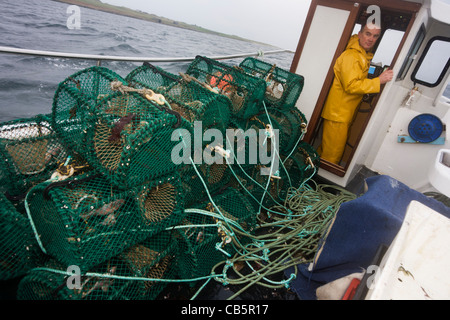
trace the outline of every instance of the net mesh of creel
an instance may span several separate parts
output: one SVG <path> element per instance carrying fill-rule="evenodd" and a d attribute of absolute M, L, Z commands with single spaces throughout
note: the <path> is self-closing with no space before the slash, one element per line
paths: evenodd
<path fill-rule="evenodd" d="M 62 263 L 69 265 L 77 265 L 84 271 L 118 254 L 122 251 L 162 230 L 179 222 L 183 216 L 183 200 L 178 175 L 173 175 L 159 178 L 148 183 L 125 190 L 121 190 L 115 187 L 101 175 L 91 172 L 86 174 L 67 179 L 60 182 L 46 182 L 35 187 L 28 196 L 28 204 L 31 215 L 31 219 L 39 237 L 43 250 Z"/>
<path fill-rule="evenodd" d="M 159 110 L 155 110 L 153 105 L 136 93 L 118 94 L 96 107 L 105 108 L 104 112 L 91 120 L 93 124 L 87 131 L 87 143 L 91 148 L 85 156 L 91 164 L 110 178 L 112 182 L 119 186 L 129 187 L 144 182 L 149 179 L 166 174 L 176 169 L 177 163 L 173 161 L 171 151 L 178 144 L 178 140 L 173 140 L 172 135 L 176 129 L 183 129 L 188 130 L 190 127 L 188 123 L 182 119 Z M 121 113 L 109 114 L 110 107 L 121 103 L 125 98 L 127 102 L 127 114 Z"/>
<path fill-rule="evenodd" d="M 259 163 L 254 165 L 242 166 L 232 165 L 230 169 L 232 170 L 233 174 L 230 181 L 230 185 L 245 194 L 246 194 L 250 201 L 256 205 L 261 205 L 266 208 L 277 205 L 282 205 L 285 201 L 289 191 L 298 189 L 313 176 L 320 165 L 320 158 L 315 149 L 301 140 L 288 158 L 287 155 L 280 155 L 280 162 L 277 175 L 274 171 L 270 176 L 270 165 L 263 165 Z"/>
<path fill-rule="evenodd" d="M 267 87 L 265 93 L 265 101 L 277 108 L 286 108 L 293 107 L 297 101 L 303 89 L 304 83 L 304 77 L 300 75 L 290 72 L 276 66 L 276 64 L 271 64 L 265 61 L 251 57 L 246 57 L 239 65 L 244 71 L 254 76 L 264 79 L 267 83 Z"/>
<path fill-rule="evenodd" d="M 267 109 L 248 119 L 246 123 L 246 130 L 251 128 L 257 130 L 267 130 L 269 125 L 273 130 L 277 130 L 279 142 L 278 148 L 280 153 L 289 153 L 294 148 L 296 144 L 302 137 L 306 129 L 306 120 L 303 114 L 295 108 L 290 108 L 278 109 L 269 107 Z"/>
<path fill-rule="evenodd" d="M 247 240 L 245 236 L 237 235 L 230 235 L 228 224 L 231 223 L 238 226 L 245 232 L 252 234 L 256 225 L 256 214 L 255 209 L 251 203 L 239 192 L 231 187 L 226 190 L 212 196 L 212 201 L 209 200 L 191 207 L 186 208 L 187 212 L 186 216 L 183 220 L 178 229 L 178 240 L 180 248 L 180 254 L 178 262 L 180 276 L 189 279 L 193 279 L 197 277 L 208 275 L 214 265 L 235 253 L 235 249 L 232 242 L 239 242 L 244 245 Z"/>
<path fill-rule="evenodd" d="M 1 236 L 0 247 L 0 280 L 9 280 L 24 275 L 33 268 L 39 265 L 39 260 L 41 257 L 41 253 L 28 220 L 27 217 L 17 211 L 14 205 L 5 197 L 3 193 L 0 193 L 0 232 Z"/>
<path fill-rule="evenodd" d="M 200 82 L 228 97 L 232 103 L 232 115 L 239 118 L 247 118 L 258 113 L 261 109 L 261 104 L 264 98 L 264 93 L 266 89 L 266 84 L 264 79 L 255 77 L 244 72 L 240 69 L 203 56 L 197 56 L 195 60 L 188 67 L 186 74 L 195 78 Z"/>
<path fill-rule="evenodd" d="M 145 88 L 150 89 L 164 96 L 172 109 L 179 113 L 182 117 L 191 123 L 195 121 L 201 121 L 203 129 L 213 128 L 225 131 L 229 122 L 232 105 L 230 100 L 221 95 L 209 90 L 196 79 L 180 72 L 180 76 L 169 73 L 156 66 L 145 63 L 131 72 L 127 75 L 126 80 L 133 88 Z"/>
<path fill-rule="evenodd" d="M 62 143 L 50 124 L 51 119 L 49 115 L 40 115 L 27 119 L 17 119 L 3 123 L 0 127 L 0 176 L 1 190 L 5 192 L 11 197 L 23 197 L 29 189 L 35 185 L 48 179 L 60 163 L 66 160 L 68 153 L 63 143 Z"/>
<path fill-rule="evenodd" d="M 19 300 L 145 300 L 154 299 L 164 288 L 167 284 L 163 279 L 173 279 L 176 271 L 175 258 L 177 254 L 177 243 L 170 231 L 164 231 L 147 238 L 124 250 L 113 257 L 97 265 L 78 278 L 77 269 L 73 269 L 72 278 L 66 275 L 67 266 L 49 258 L 41 267 L 31 270 L 20 282 L 17 295 Z"/>
<path fill-rule="evenodd" d="M 3 184 L 0 202 L 0 280 L 21 277 L 17 293 L 18 299 L 95 300 L 124 300 L 157 299 L 169 283 L 186 283 L 192 285 L 213 279 L 225 284 L 233 281 L 226 273 L 234 268 L 234 260 L 246 256 L 270 268 L 267 252 L 282 252 L 286 243 L 276 231 L 267 243 L 255 236 L 265 225 L 265 212 L 279 211 L 292 213 L 289 220 L 276 220 L 276 227 L 295 226 L 294 237 L 304 234 L 301 220 L 296 226 L 295 207 L 285 208 L 291 202 L 297 205 L 306 183 L 317 171 L 320 159 L 314 149 L 302 140 L 306 130 L 306 119 L 297 107 L 267 103 L 266 79 L 252 75 L 238 66 L 232 66 L 198 55 L 189 66 L 187 72 L 174 75 L 147 63 L 131 71 L 125 78 L 105 67 L 91 67 L 77 72 L 60 82 L 55 92 L 51 114 L 16 120 L 0 124 L 0 180 Z M 191 135 L 196 133 L 195 121 L 203 124 L 202 138 L 208 128 L 218 129 L 222 135 L 214 141 L 202 141 L 199 151 L 195 142 L 188 147 Z M 275 129 L 279 130 L 279 158 L 273 158 L 274 137 L 270 131 Z M 279 79 L 286 95 L 289 80 L 280 80 L 281 72 L 274 68 L 270 79 Z M 319 225 L 329 221 L 329 216 L 312 212 Z M 263 174 L 261 169 L 270 169 L 275 160 L 279 164 L 279 171 Z M 258 153 L 268 147 L 269 162 L 263 162 Z M 182 161 L 173 161 L 174 150 L 187 152 L 179 155 Z M 308 243 L 308 255 L 315 247 L 315 243 Z M 226 264 L 223 272 L 215 273 L 222 264 Z M 300 217 L 310 213 L 303 207 Z M 249 129 L 254 129 L 255 135 L 246 135 Z M 233 135 L 222 134 L 230 128 Z M 208 153 L 214 161 L 206 161 Z"/>
<path fill-rule="evenodd" d="M 216 163 L 210 164 L 212 165 L 204 164 L 197 165 L 195 170 L 192 164 L 186 165 L 180 170 L 180 176 L 184 194 L 185 206 L 189 206 L 195 203 L 201 202 L 209 197 L 208 196 L 207 192 L 215 192 L 226 186 L 231 179 L 231 172 L 227 163 L 222 163 L 220 164 Z"/>
<path fill-rule="evenodd" d="M 61 82 L 55 92 L 53 100 L 52 111 L 52 124 L 54 129 L 65 142 L 68 147 L 78 150 L 86 148 L 86 144 L 85 129 L 90 126 L 89 119 L 89 115 L 93 112 L 92 108 L 103 99 L 117 92 L 111 86 L 112 81 L 118 81 L 125 83 L 124 79 L 114 72 L 104 67 L 90 67 L 77 72 L 68 77 Z M 119 108 L 122 105 L 118 104 L 113 107 Z"/>

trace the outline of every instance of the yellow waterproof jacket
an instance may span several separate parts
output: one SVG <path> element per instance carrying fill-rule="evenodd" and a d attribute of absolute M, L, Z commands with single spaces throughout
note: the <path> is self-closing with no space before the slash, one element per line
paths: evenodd
<path fill-rule="evenodd" d="M 379 78 L 367 79 L 368 70 L 370 66 L 370 62 L 373 57 L 373 53 L 366 52 L 359 44 L 358 35 L 353 35 L 349 41 L 346 49 L 339 57 L 336 61 L 334 68 L 335 77 L 332 86 L 330 90 L 321 116 L 326 119 L 341 122 L 350 123 L 358 106 L 361 101 L 364 94 L 377 93 L 380 91 L 380 83 Z"/>

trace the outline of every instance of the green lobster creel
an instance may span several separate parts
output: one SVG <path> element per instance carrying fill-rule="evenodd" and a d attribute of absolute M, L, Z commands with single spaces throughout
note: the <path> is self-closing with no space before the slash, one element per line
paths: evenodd
<path fill-rule="evenodd" d="M 43 255 L 38 246 L 28 219 L 16 210 L 13 204 L 0 192 L 0 280 L 7 280 L 22 276 L 39 264 L 39 262 Z"/>
<path fill-rule="evenodd" d="M 96 66 L 81 70 L 68 77 L 58 85 L 53 98 L 52 111 L 52 124 L 57 133 L 61 135 L 63 138 L 69 135 L 74 135 L 74 139 L 78 143 L 82 144 L 83 131 L 86 125 L 85 122 L 88 114 L 93 111 L 89 109 L 94 106 L 103 99 L 117 92 L 112 88 L 111 83 L 118 80 L 126 85 L 126 81 L 121 76 L 106 68 Z M 72 143 L 68 145 L 72 148 Z"/>
<path fill-rule="evenodd" d="M 65 161 L 68 155 L 66 148 L 62 143 L 50 124 L 50 119 L 48 115 L 38 115 L 29 119 L 18 119 L 0 124 L 0 179 L 1 185 L 0 189 L 8 195 L 13 197 L 24 196 L 27 191 L 35 185 L 48 179 L 59 164 Z"/>
<path fill-rule="evenodd" d="M 137 200 L 139 213 L 142 217 L 145 227 L 153 230 L 153 232 L 158 232 L 179 223 L 185 217 L 184 206 L 184 192 L 179 173 L 177 171 L 166 176 L 158 178 L 133 189 L 137 196 Z"/>
<path fill-rule="evenodd" d="M 281 152 L 287 149 L 290 141 L 291 137 L 284 132 L 290 131 L 290 127 L 289 123 L 286 129 L 283 124 L 278 122 L 283 119 L 277 119 L 272 116 L 272 114 L 267 115 L 265 111 L 264 111 L 248 119 L 246 130 L 254 130 L 259 133 L 256 141 L 260 149 L 263 146 L 265 146 L 269 153 L 272 147 L 272 139 L 265 133 L 269 134 L 268 128 L 271 126 L 274 133 L 277 132 L 278 134 L 278 146 L 274 145 L 275 148 Z M 267 137 L 261 142 L 260 138 L 262 132 Z"/>
<path fill-rule="evenodd" d="M 118 74 L 106 68 L 94 66 L 94 67 L 87 68 L 73 74 L 60 83 L 54 95 L 52 109 L 52 126 L 65 143 L 66 147 L 70 150 L 83 155 L 86 153 L 86 127 L 96 105 L 105 98 L 118 92 L 111 84 L 114 82 L 119 82 L 126 85 L 126 81 Z"/>
<path fill-rule="evenodd" d="M 78 125 L 59 123 L 55 124 L 59 129 L 62 139 L 74 150 L 84 157 L 89 164 L 107 177 L 114 185 L 124 189 L 138 185 L 159 176 L 167 174 L 175 170 L 178 165 L 172 158 L 171 152 L 178 140 L 172 141 L 172 134 L 176 134 L 176 129 L 190 130 L 190 124 L 172 111 L 163 106 L 158 106 L 144 98 L 139 93 L 133 92 L 124 93 L 116 92 L 101 100 L 94 106 L 87 100 L 83 99 L 73 88 L 63 87 L 68 94 L 81 103 L 86 111 Z"/>
<path fill-rule="evenodd" d="M 270 185 L 270 191 L 273 198 L 279 203 L 283 204 L 287 198 L 289 190 L 289 188 L 298 189 L 316 174 L 320 165 L 320 157 L 312 146 L 303 141 L 300 141 L 296 148 L 289 158 L 284 154 L 280 154 L 280 161 L 284 164 L 282 168 L 280 162 L 280 179 L 273 179 Z M 270 205 L 268 202 L 266 205 Z"/>
<path fill-rule="evenodd" d="M 132 87 L 137 88 L 147 88 L 153 90 L 163 91 L 167 88 L 178 82 L 181 78 L 180 76 L 171 73 L 147 62 L 144 62 L 142 66 L 138 67 L 133 70 L 127 75 L 125 79 Z"/>
<path fill-rule="evenodd" d="M 227 164 L 225 163 L 214 163 L 210 165 L 206 164 L 197 165 L 196 167 L 199 173 L 196 172 L 192 165 L 185 165 L 179 170 L 185 198 L 185 206 L 189 207 L 194 204 L 201 202 L 207 199 L 208 195 L 203 182 L 207 185 L 208 191 L 213 194 L 221 188 L 227 185 L 231 178 L 231 173 Z"/>
<path fill-rule="evenodd" d="M 259 164 L 249 167 L 244 170 L 236 169 L 233 165 L 233 169 L 235 174 L 231 180 L 231 185 L 242 193 L 246 194 L 252 204 L 257 206 L 261 205 L 265 208 L 269 208 L 275 205 L 282 205 L 285 201 L 290 188 L 298 189 L 304 183 L 310 179 L 317 171 L 320 165 L 320 158 L 315 149 L 304 141 L 300 141 L 292 154 L 287 158 L 288 154 L 280 154 L 279 173 L 277 178 L 266 175 L 261 173 L 261 168 L 269 168 L 269 166 Z"/>
<path fill-rule="evenodd" d="M 306 132 L 307 122 L 305 116 L 295 107 L 282 109 L 278 109 L 271 106 L 267 107 L 267 113 L 264 111 L 254 116 L 247 121 L 247 129 L 251 128 L 259 130 L 266 128 L 266 126 L 271 124 L 273 129 L 278 129 L 279 143 L 278 149 L 280 153 L 288 153 L 292 151 L 299 139 L 301 139 L 304 132 Z"/>
<path fill-rule="evenodd" d="M 148 300 L 155 299 L 168 283 L 163 280 L 174 278 L 176 270 L 173 258 L 177 251 L 177 243 L 169 232 L 162 232 L 131 247 L 118 255 L 99 265 L 94 267 L 86 273 L 82 272 L 80 277 L 76 278 L 74 270 L 70 269 L 54 260 L 47 261 L 42 267 L 32 270 L 20 281 L 17 296 L 18 300 Z M 67 271 L 72 276 L 68 278 Z M 149 280 L 154 278 L 156 281 Z"/>
<path fill-rule="evenodd" d="M 192 160 L 195 164 L 195 169 L 190 161 L 183 166 L 179 170 L 185 194 L 185 206 L 189 206 L 207 199 L 208 195 L 207 190 L 211 195 L 228 187 L 231 180 L 232 173 L 230 166 L 248 167 L 252 163 L 256 163 L 257 157 L 253 159 L 249 154 L 258 152 L 256 142 L 253 140 L 254 136 L 246 136 L 244 130 L 237 124 L 235 120 L 231 120 L 227 132 L 222 141 L 215 140 L 214 143 L 222 146 L 225 151 L 229 151 L 229 157 L 226 159 L 211 146 L 207 145 L 204 150 L 193 150 Z M 214 162 L 209 164 L 205 161 L 204 151 L 209 152 Z M 203 183 L 207 184 L 205 188 Z M 253 149 L 250 148 L 253 144 Z"/>
<path fill-rule="evenodd" d="M 265 140 L 265 135 L 264 128 L 261 132 L 257 131 L 261 128 L 254 128 L 256 131 L 248 131 L 245 127 L 249 120 L 247 120 L 243 125 L 234 119 L 230 124 L 229 130 L 224 142 L 225 147 L 230 151 L 230 156 L 227 161 L 234 169 L 240 168 L 244 169 L 255 165 L 261 160 L 259 151 L 263 151 L 259 149 L 260 135 L 262 134 Z M 270 149 L 268 149 L 270 153 Z"/>
<path fill-rule="evenodd" d="M 290 138 L 287 145 L 286 150 L 280 150 L 280 152 L 291 152 L 297 144 L 299 140 L 303 139 L 304 135 L 307 130 L 307 121 L 305 115 L 295 106 L 290 108 L 286 108 L 282 110 L 272 110 L 271 115 L 273 119 L 277 119 L 279 124 L 283 126 L 284 135 L 290 136 Z"/>
<path fill-rule="evenodd" d="M 81 94 L 84 98 L 98 101 L 116 92 L 111 86 L 111 82 L 118 81 L 122 82 L 125 85 L 127 85 L 125 79 L 118 74 L 108 68 L 97 66 L 93 66 L 74 73 L 59 84 L 59 86 L 69 87 L 73 88 Z M 74 105 L 66 105 L 64 100 L 60 101 L 59 92 L 57 88 L 54 98 L 54 106 L 53 115 L 58 119 L 65 120 L 66 115 L 61 114 L 66 111 L 70 111 L 69 117 L 70 116 L 74 117 L 79 110 L 73 109 Z"/>
<path fill-rule="evenodd" d="M 320 164 L 320 157 L 315 149 L 309 144 L 304 141 L 300 141 L 295 150 L 290 157 L 286 159 L 287 155 L 281 155 L 281 161 L 283 161 L 286 168 L 289 173 L 292 174 L 296 172 L 301 178 L 300 182 L 307 180 L 316 174 L 319 168 Z M 298 188 L 302 184 L 297 182 L 294 187 Z"/>
<path fill-rule="evenodd" d="M 152 279 L 166 279 L 170 280 L 175 278 L 177 274 L 176 263 L 176 257 L 178 253 L 178 244 L 174 236 L 172 231 L 163 231 L 139 244 L 132 247 L 119 255 L 120 259 L 126 262 L 126 265 L 136 277 Z M 155 299 L 162 290 L 167 286 L 168 282 L 160 281 L 156 281 L 144 280 L 139 284 L 142 288 L 140 296 L 136 295 L 132 299 L 147 300 Z"/>
<path fill-rule="evenodd" d="M 304 77 L 300 75 L 287 71 L 269 63 L 252 57 L 247 57 L 238 65 L 246 72 L 254 76 L 264 79 L 267 84 L 267 87 L 265 93 L 265 101 L 273 105 L 274 107 L 279 108 L 294 107 L 302 91 L 304 84 Z"/>
<path fill-rule="evenodd" d="M 178 240 L 180 249 L 178 261 L 178 271 L 181 279 L 189 279 L 209 275 L 213 266 L 218 263 L 227 259 L 227 255 L 232 255 L 236 253 L 235 245 L 239 246 L 248 243 L 249 238 L 236 233 L 227 239 L 227 232 L 232 230 L 227 223 L 231 223 L 237 228 L 241 228 L 248 233 L 252 233 L 256 223 L 256 212 L 250 202 L 236 190 L 229 188 L 222 193 L 214 195 L 213 200 L 221 212 L 217 211 L 209 200 L 202 203 L 191 208 L 186 217 L 180 225 L 184 228 L 178 228 Z M 210 212 L 210 214 L 194 212 L 197 209 Z M 222 219 L 222 214 L 226 221 Z"/>
<path fill-rule="evenodd" d="M 266 89 L 266 84 L 263 79 L 255 77 L 244 72 L 238 68 L 224 64 L 215 60 L 200 56 L 196 56 L 195 60 L 190 65 L 185 73 L 195 78 L 204 84 L 216 89 L 222 94 L 226 96 L 231 100 L 232 106 L 232 116 L 243 119 L 248 118 L 258 113 L 261 109 L 261 104 L 264 98 L 264 94 Z"/>
<path fill-rule="evenodd" d="M 242 193 L 235 189 L 230 187 L 220 193 L 214 194 L 213 200 L 217 207 L 216 209 L 209 200 L 205 202 L 203 206 L 195 206 L 193 207 L 204 208 L 219 215 L 223 215 L 225 219 L 231 220 L 238 224 L 245 233 L 252 234 L 256 226 L 257 221 L 255 208 Z M 223 225 L 227 226 L 227 222 Z"/>
<path fill-rule="evenodd" d="M 283 203 L 284 198 L 282 198 L 285 194 L 289 185 L 289 181 L 285 180 L 285 176 L 282 168 L 279 169 L 282 174 L 279 174 L 280 178 L 274 178 L 261 173 L 261 168 L 269 168 L 260 164 L 259 164 L 245 168 L 245 170 L 235 170 L 235 175 L 231 182 L 234 188 L 247 196 L 252 205 L 256 207 L 262 206 L 267 209 L 274 205 Z"/>
<path fill-rule="evenodd" d="M 63 181 L 42 183 L 31 190 L 28 196 L 28 203 L 31 219 L 44 251 L 65 265 L 78 265 L 83 272 L 101 263 L 149 237 L 171 224 L 181 220 L 183 213 L 182 208 L 183 204 L 180 198 L 180 188 L 176 184 L 179 179 L 171 176 L 148 185 L 141 185 L 124 191 L 115 187 L 99 173 L 92 172 L 73 178 L 69 178 Z M 160 188 L 165 192 L 160 195 L 152 189 L 166 183 L 175 185 L 172 189 Z M 145 204 L 150 196 L 161 198 L 161 202 L 150 207 Z M 175 194 L 168 194 L 170 190 Z"/>
<path fill-rule="evenodd" d="M 135 69 L 126 77 L 126 81 L 135 88 L 145 88 L 153 90 L 163 95 L 170 105 L 172 109 L 178 112 L 181 116 L 192 124 L 196 121 L 201 121 L 204 130 L 214 128 L 224 132 L 229 121 L 232 107 L 231 101 L 222 95 L 213 92 L 207 89 L 196 81 L 196 79 L 187 75 L 177 76 L 145 62 L 142 66 Z"/>
<path fill-rule="evenodd" d="M 177 134 L 177 130 L 190 130 L 191 128 L 188 122 L 173 115 L 160 110 L 151 103 L 136 93 L 112 95 L 95 108 L 100 112 L 91 119 L 91 125 L 87 130 L 87 143 L 90 147 L 86 157 L 90 163 L 104 174 L 116 185 L 124 188 L 131 187 L 144 182 L 170 173 L 177 169 L 179 164 L 172 160 L 172 151 L 178 143 L 178 139 L 172 139 L 172 136 Z M 113 110 L 118 104 L 122 108 L 118 111 Z M 125 99 L 126 107 L 122 106 Z"/>

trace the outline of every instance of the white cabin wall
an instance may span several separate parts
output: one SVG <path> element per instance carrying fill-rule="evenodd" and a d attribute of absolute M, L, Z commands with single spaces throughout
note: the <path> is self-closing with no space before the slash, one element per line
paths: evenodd
<path fill-rule="evenodd" d="M 427 35 L 418 54 L 407 75 L 403 81 L 394 82 L 384 96 L 384 100 L 379 102 L 378 113 L 388 109 L 388 102 L 393 106 L 394 114 L 390 112 L 385 118 L 390 121 L 384 121 L 381 128 L 385 131 L 378 135 L 376 142 L 377 147 L 372 150 L 366 162 L 366 166 L 382 174 L 386 174 L 401 181 L 410 187 L 421 191 L 434 190 L 429 183 L 429 170 L 434 165 L 439 149 L 450 149 L 450 135 L 448 130 L 444 133 L 445 141 L 444 145 L 428 144 L 397 143 L 397 136 L 403 134 L 408 135 L 408 124 L 416 116 L 423 113 L 430 113 L 440 118 L 447 128 L 450 128 L 450 110 L 449 105 L 439 101 L 435 103 L 437 97 L 442 91 L 442 87 L 446 86 L 450 71 L 439 86 L 431 88 L 418 84 L 420 95 L 410 106 L 401 105 L 404 98 L 414 85 L 411 79 L 411 75 L 424 48 L 429 39 L 437 35 L 449 35 L 450 26 L 446 24 L 432 20 L 427 23 L 426 19 L 429 9 L 425 7 L 414 27 L 418 28 L 423 21 L 426 25 Z M 405 45 L 404 53 L 410 46 Z M 412 39 L 416 32 L 411 32 Z M 377 124 L 373 121 L 372 125 Z"/>

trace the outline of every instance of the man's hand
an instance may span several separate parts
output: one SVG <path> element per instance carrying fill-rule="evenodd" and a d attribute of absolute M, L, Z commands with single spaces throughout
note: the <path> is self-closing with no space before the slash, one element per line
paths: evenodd
<path fill-rule="evenodd" d="M 385 70 L 379 77 L 380 80 L 380 84 L 384 84 L 392 80 L 393 76 L 393 70 L 389 69 L 387 70 Z"/>

